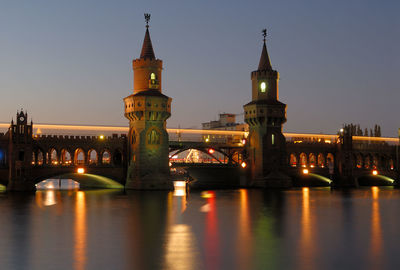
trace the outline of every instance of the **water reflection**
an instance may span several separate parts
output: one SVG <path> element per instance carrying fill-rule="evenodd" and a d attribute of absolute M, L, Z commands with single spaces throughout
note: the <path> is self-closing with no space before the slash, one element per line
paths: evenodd
<path fill-rule="evenodd" d="M 86 217 L 86 209 L 85 192 L 81 191 L 76 192 L 75 216 L 75 222 L 74 227 L 75 231 L 74 248 L 74 270 L 85 270 L 86 260 L 87 234 Z"/>
<path fill-rule="evenodd" d="M 174 196 L 174 192 L 71 191 L 41 190 L 34 195 L 17 195 L 9 193 L 0 196 L 0 221 L 2 225 L 0 232 L 0 259 L 3 269 L 170 269 L 369 269 L 395 269 L 399 262 L 399 256 L 400 218 L 396 214 L 400 206 L 400 190 L 373 187 L 357 190 L 302 189 L 285 191 L 243 190 L 196 192 Z"/>
<path fill-rule="evenodd" d="M 372 203 L 371 228 L 370 257 L 371 262 L 370 267 L 372 269 L 383 269 L 382 265 L 383 261 L 383 239 L 382 234 L 380 214 L 379 203 L 379 188 L 375 186 L 376 187 L 371 187 L 372 197 Z"/>
<path fill-rule="evenodd" d="M 300 261 L 299 265 L 301 269 L 316 269 L 314 262 L 315 258 L 316 247 L 313 241 L 314 235 L 314 231 L 313 216 L 311 212 L 310 205 L 310 190 L 307 186 L 302 189 L 302 206 L 301 223 L 300 221 L 301 229 L 300 237 L 299 256 Z"/>

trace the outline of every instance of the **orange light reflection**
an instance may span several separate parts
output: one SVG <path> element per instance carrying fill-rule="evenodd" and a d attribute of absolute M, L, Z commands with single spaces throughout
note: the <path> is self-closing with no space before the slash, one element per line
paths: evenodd
<path fill-rule="evenodd" d="M 86 265 L 86 250 L 87 246 L 86 239 L 86 210 L 85 193 L 82 191 L 78 191 L 76 194 L 75 220 L 75 224 L 74 228 L 75 228 L 74 262 L 74 266 L 75 270 L 84 270 Z"/>

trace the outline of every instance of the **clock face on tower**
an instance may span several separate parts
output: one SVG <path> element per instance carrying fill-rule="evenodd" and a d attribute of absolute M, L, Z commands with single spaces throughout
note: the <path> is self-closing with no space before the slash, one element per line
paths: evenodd
<path fill-rule="evenodd" d="M 25 119 L 22 115 L 19 119 L 22 123 Z"/>
<path fill-rule="evenodd" d="M 261 82 L 260 85 L 260 91 L 263 93 L 265 93 L 267 89 L 267 83 L 265 82 Z"/>

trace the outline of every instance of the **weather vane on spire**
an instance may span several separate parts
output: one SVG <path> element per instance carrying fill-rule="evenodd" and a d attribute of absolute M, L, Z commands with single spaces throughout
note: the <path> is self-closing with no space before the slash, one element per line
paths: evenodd
<path fill-rule="evenodd" d="M 263 36 L 263 40 L 265 43 L 267 34 L 267 29 L 263 29 L 262 32 Z"/>
<path fill-rule="evenodd" d="M 152 16 L 148 13 L 144 13 L 144 15 L 146 23 L 146 28 L 150 27 L 149 26 L 148 24 L 150 20 L 150 16 Z"/>

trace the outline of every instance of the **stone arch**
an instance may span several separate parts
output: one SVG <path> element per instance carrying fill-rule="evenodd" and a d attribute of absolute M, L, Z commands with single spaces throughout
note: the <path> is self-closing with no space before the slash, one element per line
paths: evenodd
<path fill-rule="evenodd" d="M 309 163 L 310 167 L 315 167 L 317 162 L 316 161 L 316 157 L 314 153 L 310 153 L 309 156 Z"/>
<path fill-rule="evenodd" d="M 379 165 L 379 159 L 377 155 L 375 154 L 376 155 L 372 155 L 372 169 L 378 169 Z"/>
<path fill-rule="evenodd" d="M 299 162 L 301 167 L 307 167 L 307 156 L 306 154 L 302 152 L 300 155 Z"/>
<path fill-rule="evenodd" d="M 54 148 L 50 148 L 48 152 L 47 153 L 48 157 L 47 161 L 48 159 L 48 164 L 53 165 L 58 165 L 59 161 L 59 157 L 58 157 L 59 155 L 56 149 Z"/>
<path fill-rule="evenodd" d="M 369 169 L 371 166 L 371 159 L 370 155 L 366 154 L 368 155 L 365 155 L 364 160 L 364 168 Z"/>
<path fill-rule="evenodd" d="M 323 154 L 321 153 L 319 153 L 317 159 L 317 161 L 318 167 L 323 168 L 325 167 L 325 158 Z"/>
<path fill-rule="evenodd" d="M 72 163 L 72 158 L 71 154 L 67 149 L 63 148 L 61 151 L 60 159 L 60 163 L 63 165 L 71 165 Z"/>
<path fill-rule="evenodd" d="M 356 154 L 355 161 L 355 167 L 359 169 L 361 169 L 362 168 L 364 164 L 363 163 L 363 155 L 362 157 L 361 153 L 357 153 L 359 154 Z"/>
<path fill-rule="evenodd" d="M 122 165 L 123 158 L 122 156 L 122 152 L 118 149 L 116 149 L 113 153 L 112 158 L 114 166 L 115 165 Z"/>
<path fill-rule="evenodd" d="M 98 152 L 94 149 L 90 149 L 87 154 L 88 160 L 88 164 L 97 164 L 99 159 L 98 154 Z"/>
<path fill-rule="evenodd" d="M 390 158 L 389 161 L 389 168 L 390 170 L 394 170 L 394 163 L 393 159 Z"/>
<path fill-rule="evenodd" d="M 45 163 L 44 158 L 43 151 L 40 149 L 38 149 L 36 153 L 36 156 L 35 165 L 41 166 L 42 165 Z"/>
<path fill-rule="evenodd" d="M 85 159 L 86 161 L 85 155 L 85 151 L 81 148 L 76 148 L 74 152 L 74 164 L 77 165 L 81 165 L 85 164 Z"/>
<path fill-rule="evenodd" d="M 101 163 L 104 164 L 111 164 L 111 154 L 110 150 L 106 149 L 104 149 L 101 154 Z"/>
<path fill-rule="evenodd" d="M 330 172 L 332 171 L 335 166 L 335 158 L 333 154 L 331 153 L 329 153 L 327 154 L 326 163 L 328 167 Z"/>
<path fill-rule="evenodd" d="M 298 164 L 296 154 L 292 153 L 291 152 L 289 160 L 291 168 L 292 167 L 297 167 L 297 162 Z"/>

